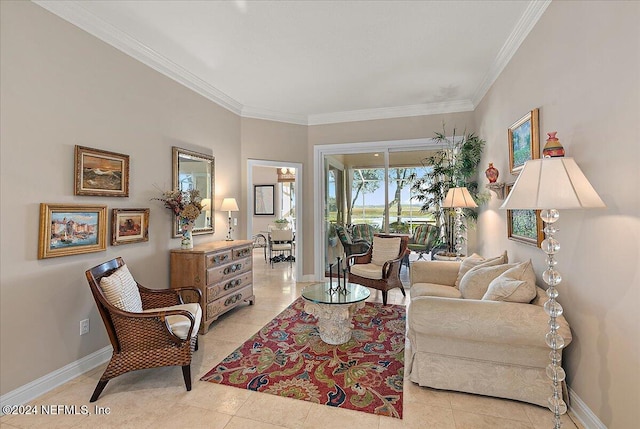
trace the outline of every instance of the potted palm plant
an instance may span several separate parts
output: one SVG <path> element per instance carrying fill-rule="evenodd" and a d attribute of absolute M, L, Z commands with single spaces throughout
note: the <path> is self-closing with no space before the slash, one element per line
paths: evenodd
<path fill-rule="evenodd" d="M 422 160 L 423 165 L 433 168 L 424 176 L 413 181 L 412 189 L 415 194 L 414 199 L 422 203 L 421 211 L 433 213 L 436 220 L 436 225 L 440 230 L 440 235 L 438 243 L 434 252 L 441 252 L 445 255 L 455 255 L 455 209 L 441 207 L 449 189 L 453 187 L 467 187 L 477 204 L 487 201 L 488 195 L 480 192 L 476 178 L 482 151 L 486 142 L 473 133 L 465 133 L 461 136 L 457 136 L 454 128 L 452 137 L 448 137 L 443 126 L 443 133 L 435 132 L 435 140 L 443 147 L 434 154 Z M 477 212 L 472 209 L 463 209 L 463 216 L 473 219 L 477 219 Z"/>

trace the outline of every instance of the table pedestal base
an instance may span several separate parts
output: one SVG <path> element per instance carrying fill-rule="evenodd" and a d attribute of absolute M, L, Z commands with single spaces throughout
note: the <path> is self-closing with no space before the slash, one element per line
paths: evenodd
<path fill-rule="evenodd" d="M 359 309 L 365 306 L 365 301 L 349 304 L 323 304 L 305 301 L 304 311 L 317 317 L 320 337 L 326 344 L 339 345 L 348 342 L 351 337 L 353 325 L 351 322 L 353 314 Z"/>

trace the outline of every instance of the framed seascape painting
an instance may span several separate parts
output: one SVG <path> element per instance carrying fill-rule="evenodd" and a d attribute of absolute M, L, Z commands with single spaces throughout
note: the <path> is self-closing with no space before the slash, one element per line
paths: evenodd
<path fill-rule="evenodd" d="M 111 245 L 131 244 L 132 243 L 145 242 L 149 240 L 149 220 L 150 208 L 135 209 L 112 209 L 111 222 Z"/>
<path fill-rule="evenodd" d="M 510 172 L 517 175 L 523 167 L 526 161 L 539 158 L 539 138 L 538 109 L 534 109 L 525 115 L 509 127 L 508 132 L 509 156 Z"/>
<path fill-rule="evenodd" d="M 507 227 L 508 239 L 530 245 L 540 247 L 541 242 L 544 240 L 543 223 L 540 217 L 540 210 L 524 209 L 507 210 Z M 506 196 L 508 195 L 514 183 L 505 185 Z"/>
<path fill-rule="evenodd" d="M 274 215 L 274 191 L 275 185 L 254 185 L 254 215 Z"/>
<path fill-rule="evenodd" d="M 126 155 L 75 145 L 75 171 L 74 194 L 88 196 L 104 196 L 125 197 L 129 197 L 129 156 Z"/>
<path fill-rule="evenodd" d="M 107 207 L 100 205 L 77 205 L 40 203 L 40 223 L 38 253 L 38 259 L 42 259 L 101 251 L 106 251 L 106 237 Z"/>

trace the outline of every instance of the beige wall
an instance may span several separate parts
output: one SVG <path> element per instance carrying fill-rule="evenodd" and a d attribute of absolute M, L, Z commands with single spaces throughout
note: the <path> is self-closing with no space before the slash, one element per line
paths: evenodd
<path fill-rule="evenodd" d="M 272 225 L 277 218 L 277 207 L 279 207 L 278 185 L 277 180 L 278 176 L 276 167 L 268 167 L 254 166 L 252 173 L 253 185 L 274 185 L 274 215 L 270 216 L 264 215 L 252 215 L 252 236 L 268 229 L 269 225 Z M 250 208 L 249 213 L 253 213 L 253 208 Z"/>
<path fill-rule="evenodd" d="M 608 428 L 636 428 L 640 417 L 640 311 L 639 253 L 640 233 L 640 179 L 638 164 L 640 143 L 640 2 L 553 2 L 476 110 L 478 133 L 489 142 L 483 156 L 483 166 L 492 161 L 501 172 L 500 180 L 514 180 L 508 173 L 507 127 L 532 108 L 540 108 L 540 132 L 543 145 L 548 131 L 556 131 L 568 155 L 574 158 L 607 205 L 607 209 L 561 212 L 557 237 L 562 247 L 557 258 L 563 279 L 558 289 L 566 317 L 571 324 L 574 338 L 565 353 L 564 365 L 570 386 Z M 513 260 L 532 259 L 539 277 L 545 268 L 544 256 L 539 249 L 506 240 L 505 212 L 497 209 L 501 202 L 494 197 L 489 206 L 482 209 L 479 219 L 479 241 L 484 255 L 493 256 L 506 249 Z"/>
<path fill-rule="evenodd" d="M 0 349 L 0 394 L 4 394 L 108 345 L 108 340 L 84 275 L 84 270 L 120 255 L 130 264 L 133 274 L 141 283 L 154 288 L 168 288 L 169 249 L 179 246 L 178 239 L 171 239 L 171 215 L 158 201 L 149 201 L 160 194 L 159 189 L 171 189 L 171 149 L 173 145 L 212 154 L 216 157 L 216 208 L 226 193 L 239 195 L 240 125 L 239 117 L 196 94 L 30 2 L 9 2 L 1 1 L 1 83 L 1 185 L 0 330 L 2 345 Z M 108 247 L 106 252 L 37 260 L 39 209 L 41 203 L 102 204 L 110 208 L 146 207 L 150 209 L 150 242 Z M 81 197 L 73 195 L 73 161 L 75 144 L 127 154 L 130 158 L 130 196 L 126 198 Z M 215 239 L 224 239 L 226 231 L 226 214 L 217 212 Z M 91 332 L 79 337 L 79 320 L 89 317 Z M 196 243 L 213 238 L 208 235 L 196 237 Z"/>

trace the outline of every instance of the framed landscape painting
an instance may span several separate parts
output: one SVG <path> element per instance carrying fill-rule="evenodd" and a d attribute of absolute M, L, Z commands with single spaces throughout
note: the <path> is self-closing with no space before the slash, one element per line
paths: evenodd
<path fill-rule="evenodd" d="M 507 210 L 507 225 L 508 239 L 535 246 L 540 247 L 541 242 L 544 240 L 543 223 L 540 217 L 540 210 L 524 209 Z M 514 183 L 505 185 L 506 195 L 508 195 Z"/>
<path fill-rule="evenodd" d="M 538 109 L 534 109 L 525 115 L 509 127 L 508 132 L 509 156 L 510 172 L 517 175 L 523 167 L 526 161 L 539 158 L 539 138 Z"/>
<path fill-rule="evenodd" d="M 77 205 L 40 203 L 40 223 L 38 253 L 38 259 L 42 259 L 101 251 L 106 251 L 106 223 L 107 207 L 100 205 Z"/>
<path fill-rule="evenodd" d="M 126 155 L 75 145 L 75 171 L 74 194 L 88 196 L 104 196 L 129 197 L 129 156 Z"/>
<path fill-rule="evenodd" d="M 149 220 L 150 208 L 141 208 L 139 209 L 112 209 L 111 224 L 111 245 L 131 244 L 132 243 L 145 242 L 149 240 Z"/>

